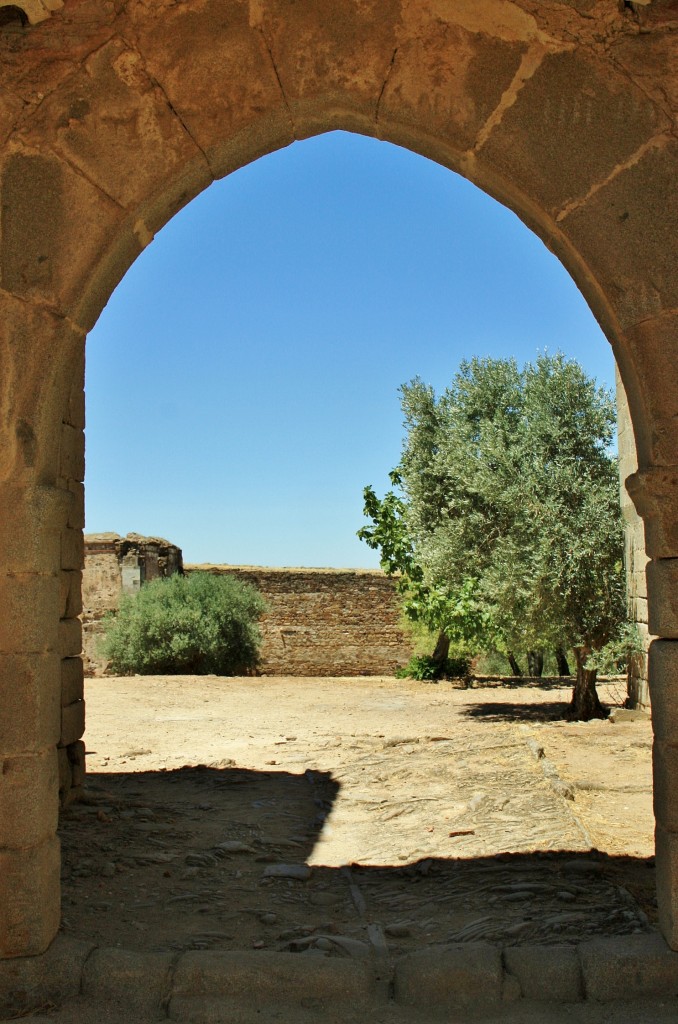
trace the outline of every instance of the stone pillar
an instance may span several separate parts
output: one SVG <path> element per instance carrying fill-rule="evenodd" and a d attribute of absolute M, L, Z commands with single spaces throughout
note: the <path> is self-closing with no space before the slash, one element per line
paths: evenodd
<path fill-rule="evenodd" d="M 57 933 L 60 917 L 60 854 L 56 833 L 59 801 L 59 745 L 79 756 L 75 744 L 82 732 L 82 693 L 76 682 L 80 631 L 77 616 L 82 547 L 83 408 L 84 334 L 65 318 L 0 291 L 0 700 L 0 958 L 36 955 L 44 951 Z M 62 678 L 66 684 L 66 708 L 62 711 Z"/>
<path fill-rule="evenodd" d="M 648 560 L 645 550 L 645 539 L 643 522 L 634 505 L 624 484 L 625 479 L 637 471 L 638 465 L 635 440 L 626 393 L 617 368 L 616 375 L 617 418 L 621 506 L 624 520 L 625 550 L 625 567 L 629 616 L 636 624 L 644 643 L 644 652 L 631 656 L 628 667 L 627 682 L 629 704 L 635 708 L 648 709 L 650 702 L 648 675 L 647 653 L 651 639 L 648 626 L 648 610 L 646 572 Z"/>
<path fill-rule="evenodd" d="M 60 911 L 59 880 L 60 864 L 59 845 L 56 833 L 58 810 L 58 766 L 56 745 L 61 731 L 58 634 L 60 521 L 64 510 L 58 489 L 42 487 L 30 489 L 0 484 L 0 609 L 0 693 L 3 707 L 0 728 L 0 957 L 42 953 L 58 930 Z"/>
<path fill-rule="evenodd" d="M 647 585 L 650 633 L 659 638 L 652 641 L 649 651 L 649 682 L 654 736 L 653 757 L 653 782 L 656 841 L 657 896 L 661 929 L 670 946 L 678 950 L 678 515 L 678 467 L 651 467 L 637 472 L 627 480 L 627 488 L 645 522 L 646 550 L 650 560 L 647 566 Z"/>
<path fill-rule="evenodd" d="M 59 456 L 59 486 L 70 495 L 69 515 L 61 535 L 60 566 L 59 650 L 61 661 L 61 730 L 58 748 L 60 801 L 65 807 L 81 794 L 85 771 L 85 746 L 81 740 L 85 726 L 85 712 L 82 652 L 82 575 L 84 563 L 84 487 L 85 459 L 84 351 L 83 359 L 71 384 L 68 402 L 61 426 L 61 442 Z"/>

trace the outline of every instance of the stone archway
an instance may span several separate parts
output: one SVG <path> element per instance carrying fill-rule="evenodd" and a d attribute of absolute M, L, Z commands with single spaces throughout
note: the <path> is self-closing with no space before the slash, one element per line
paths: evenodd
<path fill-rule="evenodd" d="M 651 652 L 658 890 L 662 927 L 669 944 L 678 949 L 678 608 L 674 597 L 678 560 L 678 197 L 678 144 L 673 133 L 678 97 L 678 61 L 669 2 L 611 4 L 605 0 L 557 0 L 542 11 L 528 0 L 257 0 L 186 0 L 184 4 L 68 0 L 27 0 L 15 5 L 27 18 L 7 17 L 0 25 L 1 222 L 0 229 L 0 686 L 3 702 L 0 791 L 0 957 L 42 953 L 59 924 L 59 849 L 55 835 L 60 771 L 80 771 L 84 722 L 79 620 L 82 555 L 84 451 L 84 343 L 86 334 L 128 266 L 174 213 L 215 178 L 297 139 L 341 127 L 401 144 L 458 171 L 514 210 L 561 259 L 581 289 L 614 349 L 630 405 L 641 466 L 629 489 L 646 522 L 651 631 L 661 637 Z"/>

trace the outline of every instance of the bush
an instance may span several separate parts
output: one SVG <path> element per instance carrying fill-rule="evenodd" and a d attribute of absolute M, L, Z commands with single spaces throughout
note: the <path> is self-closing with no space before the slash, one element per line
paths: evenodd
<path fill-rule="evenodd" d="M 184 576 L 176 575 L 146 584 L 136 595 L 123 597 L 118 612 L 107 617 L 102 652 L 109 660 L 111 669 L 120 674 L 208 674 L 231 675 L 246 673 L 256 667 L 261 639 L 257 622 L 265 607 L 264 600 L 255 588 L 230 576 L 218 576 L 202 572 Z"/>
<path fill-rule="evenodd" d="M 406 665 L 396 671 L 396 678 L 410 678 L 421 681 L 428 681 L 442 679 L 468 678 L 470 670 L 470 663 L 468 658 L 462 657 L 447 658 L 441 665 L 430 656 L 424 655 L 414 655 Z"/>

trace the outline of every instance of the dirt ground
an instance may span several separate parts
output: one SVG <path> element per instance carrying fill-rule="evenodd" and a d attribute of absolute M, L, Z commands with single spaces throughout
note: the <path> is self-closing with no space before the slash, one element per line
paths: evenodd
<path fill-rule="evenodd" d="M 570 691 L 563 687 L 508 686 L 466 690 L 388 678 L 339 679 L 176 677 L 136 677 L 87 680 L 87 801 L 71 806 L 62 817 L 64 932 L 97 943 L 150 950 L 265 949 L 360 957 L 374 951 L 396 955 L 421 947 L 462 941 L 575 942 L 598 934 L 626 934 L 650 928 L 655 915 L 651 781 L 651 727 L 649 718 L 621 713 L 615 721 L 570 724 L 557 720 Z M 619 687 L 600 688 L 609 703 L 624 698 Z"/>

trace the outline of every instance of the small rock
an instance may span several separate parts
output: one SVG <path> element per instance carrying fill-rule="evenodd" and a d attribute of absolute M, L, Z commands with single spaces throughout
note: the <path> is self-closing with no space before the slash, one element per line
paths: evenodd
<path fill-rule="evenodd" d="M 567 873 L 578 874 L 601 874 L 603 871 L 603 864 L 598 861 L 578 859 L 565 862 L 562 866 L 562 870 Z"/>
<path fill-rule="evenodd" d="M 411 933 L 411 926 L 403 922 L 397 922 L 385 926 L 385 932 L 389 937 L 401 938 L 409 936 Z"/>
<path fill-rule="evenodd" d="M 115 863 L 111 862 L 105 862 L 102 866 L 99 873 L 103 877 L 114 877 L 116 873 L 116 867 Z"/>
<path fill-rule="evenodd" d="M 263 872 L 263 877 L 282 878 L 306 881 L 311 877 L 311 868 L 304 864 L 289 864 L 275 863 L 266 867 Z"/>
<path fill-rule="evenodd" d="M 265 912 L 259 916 L 260 922 L 266 925 L 272 925 L 278 922 L 278 915 L 272 912 Z"/>
<path fill-rule="evenodd" d="M 218 851 L 223 851 L 226 853 L 256 853 L 255 849 L 251 846 L 239 840 L 228 840 L 218 844 L 214 849 Z"/>
<path fill-rule="evenodd" d="M 341 897 L 335 894 L 326 892 L 313 892 L 310 896 L 310 901 L 312 905 L 323 907 L 333 906 L 340 902 Z"/>

